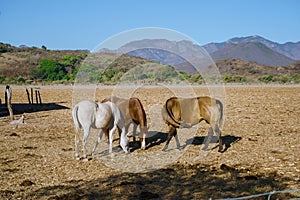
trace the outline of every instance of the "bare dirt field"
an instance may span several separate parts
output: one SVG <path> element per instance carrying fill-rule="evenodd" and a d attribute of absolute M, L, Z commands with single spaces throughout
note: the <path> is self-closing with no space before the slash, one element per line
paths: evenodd
<path fill-rule="evenodd" d="M 25 124 L 18 125 L 10 125 L 8 116 L 0 117 L 0 199 L 210 199 L 218 199 L 251 195 L 274 191 L 300 190 L 300 86 L 226 86 L 225 121 L 222 134 L 225 151 L 221 154 L 215 148 L 201 156 L 200 150 L 204 139 L 207 133 L 208 125 L 202 121 L 197 127 L 194 137 L 190 138 L 188 142 L 181 139 L 181 143 L 187 143 L 186 149 L 182 151 L 180 156 L 170 163 L 160 167 L 164 160 L 142 159 L 154 151 L 157 157 L 163 156 L 163 152 L 159 151 L 164 145 L 167 130 L 164 124 L 159 133 L 147 139 L 147 149 L 144 151 L 137 149 L 127 156 L 121 151 L 117 152 L 116 158 L 135 159 L 136 168 L 124 171 L 118 168 L 110 167 L 100 158 L 106 156 L 99 154 L 87 162 L 75 160 L 74 139 L 74 128 L 71 114 L 73 91 L 72 86 L 41 86 L 40 90 L 42 98 L 43 105 L 28 105 L 25 86 L 12 86 L 13 94 L 12 103 L 15 110 L 15 118 L 19 118 L 25 111 Z M 148 115 L 153 105 L 163 104 L 173 93 L 162 88 L 150 87 L 137 90 L 133 95 L 141 99 Z M 277 199 L 300 198 L 300 191 L 272 195 L 270 199 Z M 112 87 L 97 88 L 96 99 L 100 100 L 112 94 Z M 139 166 L 143 166 L 145 162 L 150 163 L 155 167 L 151 170 L 136 173 Z M 193 87 L 196 95 L 208 95 L 208 90 L 204 87 Z M 4 102 L 4 86 L 0 86 L 2 103 Z M 266 195 L 251 199 L 267 199 Z M 178 134 L 183 135 L 186 130 L 181 130 Z M 132 149 L 134 144 L 130 138 Z M 118 145 L 116 139 L 114 146 Z M 212 146 L 218 146 L 214 142 Z M 171 148 L 169 152 L 175 151 Z"/>

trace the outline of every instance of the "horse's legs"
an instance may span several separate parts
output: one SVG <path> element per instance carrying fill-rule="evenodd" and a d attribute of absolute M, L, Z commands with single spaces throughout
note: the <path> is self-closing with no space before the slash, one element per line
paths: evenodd
<path fill-rule="evenodd" d="M 208 134 L 204 147 L 203 146 L 202 150 L 207 150 L 209 144 L 214 134 L 216 134 L 217 138 L 218 136 L 219 144 L 219 150 L 217 151 L 221 152 L 223 148 L 221 134 L 221 130 L 220 130 L 218 125 L 213 125 L 215 126 L 211 126 L 209 129 Z"/>
<path fill-rule="evenodd" d="M 169 129 L 168 138 L 166 144 L 162 150 L 162 151 L 166 151 L 168 147 L 169 143 L 173 136 L 175 137 L 177 146 L 178 148 L 179 141 L 177 137 L 176 138 L 177 132 L 176 128 L 171 125 L 169 125 Z"/>
<path fill-rule="evenodd" d="M 107 130 L 105 131 L 104 132 L 105 136 L 107 140 L 107 143 L 109 143 L 109 131 Z"/>
<path fill-rule="evenodd" d="M 140 135 L 141 149 L 144 150 L 146 149 L 146 139 L 147 127 L 141 127 L 141 124 L 140 127 Z"/>
<path fill-rule="evenodd" d="M 126 135 L 128 135 L 128 131 L 130 126 L 130 123 L 125 126 L 125 131 Z"/>
<path fill-rule="evenodd" d="M 203 150 L 207 150 L 209 143 L 210 143 L 214 133 L 213 129 L 210 125 L 210 129 L 209 127 L 207 138 L 205 139 L 205 143 L 203 148 L 201 149 Z"/>
<path fill-rule="evenodd" d="M 138 124 L 137 126 L 137 124 L 133 122 L 132 125 L 133 123 L 133 135 L 132 133 L 133 137 L 133 141 L 135 144 L 136 140 L 136 134 L 137 136 L 136 132 Z"/>
<path fill-rule="evenodd" d="M 180 144 L 177 132 L 177 130 L 176 130 L 174 135 L 176 142 L 177 149 L 180 149 Z"/>
<path fill-rule="evenodd" d="M 75 154 L 76 160 L 80 160 L 78 148 L 79 140 L 79 132 L 80 131 L 76 130 L 75 137 Z"/>
<path fill-rule="evenodd" d="M 101 129 L 99 133 L 99 135 L 97 139 L 96 143 L 91 153 L 92 157 L 93 156 L 96 149 L 102 138 L 103 134 L 103 130 Z"/>
<path fill-rule="evenodd" d="M 113 139 L 113 135 L 117 127 L 115 124 L 111 130 L 109 130 L 109 152 L 111 155 L 111 157 L 115 156 L 112 154 L 112 147 Z"/>
<path fill-rule="evenodd" d="M 125 153 L 129 153 L 128 144 L 128 139 L 126 134 L 125 127 L 119 128 L 118 126 L 118 129 L 120 137 L 120 145 L 123 150 Z"/>
<path fill-rule="evenodd" d="M 217 136 L 218 136 L 219 144 L 219 150 L 217 151 L 221 152 L 223 150 L 223 146 L 221 134 L 221 130 L 220 130 L 218 125 L 216 125 L 216 127 L 215 131 Z"/>
<path fill-rule="evenodd" d="M 88 136 L 89 136 L 90 126 L 86 126 L 82 128 L 84 129 L 84 131 L 82 143 L 83 149 L 83 157 L 84 161 L 88 161 L 86 153 L 86 144 Z"/>

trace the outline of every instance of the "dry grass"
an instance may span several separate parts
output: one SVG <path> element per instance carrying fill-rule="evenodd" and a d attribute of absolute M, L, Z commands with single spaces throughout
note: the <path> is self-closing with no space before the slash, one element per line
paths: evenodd
<path fill-rule="evenodd" d="M 181 157 L 168 165 L 151 171 L 140 173 L 126 172 L 108 167 L 101 160 L 96 157 L 87 162 L 74 160 L 74 130 L 71 116 L 72 98 L 72 87 L 66 86 L 42 86 L 41 91 L 43 103 L 53 106 L 35 112 L 36 108 L 32 108 L 25 113 L 25 124 L 17 126 L 9 124 L 8 117 L 0 117 L 0 199 L 149 199 L 153 198 L 170 199 L 201 199 L 235 197 L 277 190 L 300 189 L 300 140 L 299 136 L 300 128 L 300 87 L 294 86 L 289 87 L 231 86 L 226 87 L 226 117 L 223 129 L 223 139 L 227 149 L 224 153 L 218 153 L 215 148 L 205 156 L 198 157 L 207 128 L 204 122 L 200 124 L 194 141 L 189 144 Z M 154 88 L 141 88 L 132 94 L 140 98 L 148 114 L 153 105 L 162 104 L 172 93 L 162 89 Z M 147 142 L 152 142 L 146 151 L 135 150 L 128 158 L 140 157 L 157 151 L 163 147 L 163 143 L 157 141 L 153 138 L 149 138 Z M 12 86 L 13 92 L 13 103 L 23 105 L 27 103 L 25 88 L 20 86 L 16 87 Z M 111 88 L 101 88 L 97 90 L 96 98 L 101 99 L 113 93 Z M 278 194 L 273 196 L 281 199 L 292 197 L 300 197 L 299 193 Z M 208 94 L 207 90 L 203 87 L 194 88 L 198 96 Z M 137 166 L 143 165 L 143 158 L 136 161 Z M 4 85 L 0 89 L 3 93 L 0 99 L 4 99 Z M 165 132 L 164 126 L 158 131 Z M 178 134 L 182 134 L 186 130 L 181 130 Z M 121 151 L 117 156 L 123 155 Z M 163 138 L 165 134 L 159 134 Z"/>

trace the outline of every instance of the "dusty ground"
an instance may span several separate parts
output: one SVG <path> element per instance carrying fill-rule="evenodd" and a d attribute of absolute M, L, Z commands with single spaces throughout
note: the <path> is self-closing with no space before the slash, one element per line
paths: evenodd
<path fill-rule="evenodd" d="M 13 86 L 13 107 L 21 111 L 14 116 L 19 119 L 25 108 L 25 124 L 17 126 L 9 124 L 8 116 L 0 117 L 0 199 L 174 199 L 200 199 L 237 197 L 273 191 L 300 189 L 300 93 L 300 86 L 226 86 L 226 117 L 223 129 L 223 137 L 225 152 L 219 154 L 215 148 L 203 155 L 200 151 L 208 126 L 202 121 L 199 126 L 193 142 L 190 137 L 187 147 L 180 153 L 181 157 L 177 158 L 166 166 L 159 166 L 165 160 L 150 160 L 153 158 L 141 159 L 154 152 L 158 157 L 163 154 L 160 150 L 166 137 L 166 128 L 162 126 L 159 134 L 148 138 L 148 149 L 144 152 L 137 149 L 128 155 L 128 159 L 136 159 L 136 168 L 125 171 L 107 166 L 101 153 L 87 162 L 76 161 L 74 155 L 74 130 L 71 115 L 72 100 L 73 94 L 72 87 L 66 86 L 42 86 L 40 90 L 42 95 L 43 107 L 31 107 L 27 105 L 27 98 L 24 86 Z M 141 99 L 148 114 L 153 106 L 161 104 L 172 94 L 165 89 L 153 88 L 142 88 L 133 94 Z M 300 198 L 300 192 L 271 195 L 272 199 Z M 113 93 L 111 88 L 99 88 L 96 94 L 96 99 L 101 99 Z M 139 173 L 135 173 L 144 162 L 152 163 L 154 169 Z M 204 87 L 193 88 L 199 96 L 209 93 Z M 2 102 L 4 98 L 4 86 L 0 86 L 0 90 Z M 125 157 L 121 151 L 117 153 L 116 159 Z M 169 156 L 177 151 L 171 148 Z M 180 130 L 181 135 L 186 130 Z M 266 195 L 260 199 L 267 199 Z"/>

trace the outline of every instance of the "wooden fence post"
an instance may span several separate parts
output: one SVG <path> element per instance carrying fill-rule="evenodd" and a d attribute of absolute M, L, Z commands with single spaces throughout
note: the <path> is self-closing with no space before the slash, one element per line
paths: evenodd
<path fill-rule="evenodd" d="M 40 91 L 38 89 L 38 93 L 39 101 L 40 105 L 42 105 L 41 94 L 40 96 Z"/>
<path fill-rule="evenodd" d="M 6 100 L 5 98 L 7 106 L 10 116 L 11 121 L 14 120 L 13 112 L 11 103 L 12 95 L 12 91 L 9 85 L 6 86 L 5 94 Z"/>
<path fill-rule="evenodd" d="M 26 91 L 28 99 L 28 103 L 31 104 L 30 97 L 30 95 L 28 89 L 26 87 Z"/>
<path fill-rule="evenodd" d="M 33 88 L 31 88 L 31 99 L 32 105 L 34 103 L 33 98 Z"/>
<path fill-rule="evenodd" d="M 35 94 L 36 100 L 36 104 L 38 104 L 38 100 L 37 89 L 35 89 Z"/>

